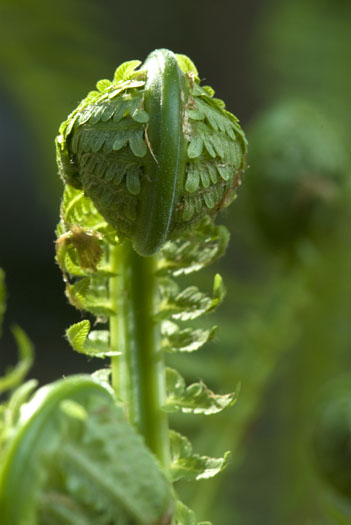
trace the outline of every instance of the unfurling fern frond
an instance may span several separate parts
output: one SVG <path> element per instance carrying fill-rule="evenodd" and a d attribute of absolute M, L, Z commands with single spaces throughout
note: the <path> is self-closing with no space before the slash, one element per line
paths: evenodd
<path fill-rule="evenodd" d="M 188 439 L 168 429 L 167 413 L 175 411 L 197 414 L 214 414 L 234 404 L 237 394 L 216 395 L 200 381 L 188 386 L 177 371 L 165 368 L 164 357 L 167 352 L 195 352 L 213 338 L 217 327 L 205 329 L 192 328 L 188 322 L 214 311 L 226 295 L 221 277 L 215 275 L 212 295 L 205 294 L 192 284 L 181 290 L 175 279 L 206 267 L 224 254 L 229 241 L 229 231 L 224 227 L 213 224 L 217 213 L 234 199 L 245 167 L 246 139 L 236 119 L 208 86 L 201 87 L 197 70 L 189 58 L 160 49 L 151 54 L 143 65 L 136 61 L 124 63 L 116 70 L 113 80 L 101 80 L 61 126 L 56 142 L 59 171 L 66 185 L 61 208 L 61 220 L 57 230 L 57 261 L 64 275 L 67 297 L 76 308 L 96 317 L 99 323 L 110 323 L 102 329 L 91 331 L 91 321 L 87 319 L 74 324 L 65 333 L 73 349 L 90 357 L 111 358 L 111 382 L 130 422 L 144 438 L 146 444 L 157 457 L 170 479 L 204 479 L 214 475 L 225 467 L 228 457 L 214 459 L 193 453 Z M 76 522 L 84 520 L 89 506 L 93 506 L 94 484 L 86 487 L 79 475 L 85 470 L 88 478 L 92 474 L 78 450 L 62 446 L 62 463 L 73 457 L 72 477 L 67 486 L 67 496 L 77 498 L 83 504 L 82 513 L 65 502 L 65 495 L 55 499 L 55 491 L 43 503 L 46 512 L 74 513 Z M 178 502 L 172 525 L 196 525 L 194 513 Z M 100 503 L 104 497 L 101 485 L 97 490 Z M 92 449 L 92 470 L 96 460 Z M 98 509 L 104 515 L 103 506 Z"/>

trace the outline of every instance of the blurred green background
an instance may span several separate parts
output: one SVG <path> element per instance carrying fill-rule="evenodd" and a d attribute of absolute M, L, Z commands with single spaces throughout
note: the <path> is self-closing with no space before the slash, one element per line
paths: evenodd
<path fill-rule="evenodd" d="M 0 370 L 16 362 L 16 351 L 8 327 L 18 321 L 36 345 L 36 362 L 31 374 L 43 383 L 74 372 L 94 370 L 101 363 L 90 362 L 71 351 L 63 336 L 66 327 L 81 318 L 66 302 L 61 274 L 54 261 L 54 235 L 62 189 L 55 164 L 54 139 L 60 123 L 100 78 L 110 78 L 120 62 L 137 58 L 143 60 L 152 49 L 163 47 L 191 56 L 204 80 L 239 118 L 249 140 L 248 170 L 237 201 L 221 218 L 233 234 L 227 257 L 195 279 L 206 289 L 215 270 L 223 274 L 228 292 L 226 301 L 214 318 L 206 320 L 221 325 L 217 340 L 196 355 L 171 358 L 189 379 L 203 378 L 214 390 L 225 393 L 241 383 L 240 399 L 234 409 L 210 418 L 177 417 L 173 424 L 191 436 L 199 452 L 214 455 L 231 448 L 233 455 L 230 469 L 216 479 L 177 487 L 185 502 L 196 509 L 199 519 L 212 519 L 216 525 L 322 525 L 351 523 L 350 302 L 350 116 L 349 112 L 351 4 L 349 0 L 269 0 L 146 2 L 75 0 L 48 1 L 0 0 L 0 134 L 1 138 L 0 215 L 0 265 L 7 273 L 8 307 L 0 357 Z"/>

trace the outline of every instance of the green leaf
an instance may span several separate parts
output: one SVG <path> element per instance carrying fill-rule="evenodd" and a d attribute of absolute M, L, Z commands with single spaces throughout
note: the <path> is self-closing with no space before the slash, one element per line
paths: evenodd
<path fill-rule="evenodd" d="M 102 133 L 96 132 L 98 133 L 96 133 L 91 145 L 91 150 L 93 153 L 97 153 L 102 147 L 104 145 L 105 139 L 105 135 Z"/>
<path fill-rule="evenodd" d="M 214 103 L 214 104 L 220 108 L 220 109 L 224 109 L 225 107 L 225 102 L 222 100 L 218 98 L 214 98 L 212 99 Z"/>
<path fill-rule="evenodd" d="M 103 177 L 105 173 L 108 166 L 108 164 L 104 159 L 99 156 L 95 156 L 97 157 L 93 172 L 96 177 L 101 178 Z"/>
<path fill-rule="evenodd" d="M 82 277 L 87 275 L 87 271 L 82 268 L 77 264 L 73 261 L 72 257 L 73 247 L 69 247 L 63 257 L 62 263 L 60 262 L 61 267 L 63 267 L 66 272 L 73 276 Z M 58 260 L 59 258 L 59 251 L 58 253 Z"/>
<path fill-rule="evenodd" d="M 217 304 L 212 304 L 214 309 L 223 299 L 225 295 L 226 291 L 223 282 L 223 280 L 220 274 L 216 274 L 214 280 L 213 295 L 213 299 L 214 303 L 217 301 Z"/>
<path fill-rule="evenodd" d="M 201 193 L 200 193 L 193 195 L 193 202 L 195 207 L 196 213 L 198 213 L 202 212 L 203 208 L 202 196 Z"/>
<path fill-rule="evenodd" d="M 59 506 L 61 516 L 67 516 L 67 509 L 81 509 L 88 525 L 108 525 L 118 519 L 119 523 L 137 523 L 141 525 L 169 522 L 173 506 L 171 487 L 150 450 L 145 445 L 142 438 L 128 423 L 123 410 L 117 406 L 111 390 L 105 388 L 88 376 L 73 376 L 41 388 L 29 402 L 3 459 L 0 472 L 0 521 L 5 524 L 26 523 L 38 523 L 38 516 L 52 516 Z"/>
<path fill-rule="evenodd" d="M 185 197 L 184 202 L 184 206 L 183 210 L 182 219 L 185 221 L 189 221 L 193 216 L 195 212 L 195 209 L 192 202 L 192 199 L 186 199 Z"/>
<path fill-rule="evenodd" d="M 111 349 L 109 339 L 109 331 L 105 330 L 98 330 L 90 331 L 90 320 L 84 320 L 73 325 L 66 330 L 66 335 L 69 342 L 73 349 L 78 352 L 92 357 L 103 358 L 113 356 L 120 355 L 119 351 Z"/>
<path fill-rule="evenodd" d="M 218 113 L 211 108 L 212 107 L 208 105 L 204 102 L 200 103 L 200 100 L 198 103 L 200 108 L 202 109 L 205 115 L 208 122 L 213 130 L 217 132 L 219 128 L 222 131 L 224 131 L 224 126 L 221 121 L 218 117 Z"/>
<path fill-rule="evenodd" d="M 210 209 L 214 208 L 217 202 L 216 197 L 216 191 L 215 193 L 214 188 L 211 187 L 207 191 L 203 193 L 203 199 L 207 208 Z"/>
<path fill-rule="evenodd" d="M 89 119 L 89 124 L 94 125 L 100 121 L 104 113 L 106 105 L 104 104 L 100 104 L 102 105 L 96 105 L 94 109 L 93 113 Z"/>
<path fill-rule="evenodd" d="M 148 113 L 144 110 L 140 108 L 138 109 L 136 109 L 131 116 L 132 116 L 133 120 L 140 123 L 146 123 L 149 121 L 149 117 Z"/>
<path fill-rule="evenodd" d="M 34 351 L 33 346 L 30 340 L 23 330 L 19 326 L 15 325 L 12 328 L 12 332 L 16 342 L 18 354 L 18 363 L 2 377 L 0 377 L 0 393 L 1 393 L 14 388 L 22 382 L 33 364 L 34 356 Z"/>
<path fill-rule="evenodd" d="M 116 105 L 110 102 L 109 104 L 105 104 L 104 106 L 104 110 L 101 119 L 102 122 L 107 122 L 114 114 L 116 109 Z"/>
<path fill-rule="evenodd" d="M 90 283 L 89 277 L 84 277 L 72 284 L 67 283 L 66 288 L 66 294 L 71 304 L 79 310 L 86 308 L 86 296 Z"/>
<path fill-rule="evenodd" d="M 172 352 L 176 351 L 185 352 L 192 352 L 197 350 L 205 344 L 213 339 L 217 330 L 217 325 L 207 330 L 186 328 L 181 330 L 178 325 L 170 321 L 164 321 L 161 326 L 161 332 L 163 336 L 162 343 L 162 347 L 165 351 Z"/>
<path fill-rule="evenodd" d="M 176 412 L 180 411 L 184 413 L 201 414 L 209 415 L 218 413 L 234 404 L 237 399 L 237 392 L 224 395 L 216 395 L 201 382 L 192 384 L 186 387 L 183 377 L 175 369 L 166 368 L 166 383 L 167 397 L 166 402 L 163 408 L 168 412 Z"/>
<path fill-rule="evenodd" d="M 193 73 L 195 78 L 195 79 L 199 80 L 198 72 L 196 67 L 190 58 L 185 55 L 181 54 L 176 54 L 176 58 L 179 66 L 182 71 L 186 74 L 187 73 Z"/>
<path fill-rule="evenodd" d="M 135 111 L 141 109 L 143 102 L 143 98 L 141 95 L 134 93 L 134 94 L 126 96 L 126 100 L 128 100 L 128 111 L 131 117 L 133 115 Z"/>
<path fill-rule="evenodd" d="M 221 177 L 224 181 L 227 181 L 234 175 L 232 167 L 227 165 L 217 165 L 217 170 Z"/>
<path fill-rule="evenodd" d="M 92 151 L 92 147 L 94 140 L 96 136 L 96 130 L 90 129 L 86 128 L 79 128 L 73 133 L 72 148 L 73 153 L 80 153 L 80 154 Z"/>
<path fill-rule="evenodd" d="M 143 157 L 146 155 L 147 151 L 147 146 L 143 136 L 144 129 L 142 128 L 137 130 L 131 135 L 129 139 L 129 143 L 131 150 L 135 156 L 139 157 Z"/>
<path fill-rule="evenodd" d="M 197 120 L 199 121 L 204 120 L 205 116 L 206 115 L 197 109 L 191 109 L 190 111 L 189 109 L 188 116 L 193 120 Z"/>
<path fill-rule="evenodd" d="M 72 325 L 66 330 L 66 336 L 69 342 L 73 349 L 80 353 L 84 353 L 84 346 L 85 342 L 90 330 L 90 320 L 84 320 L 80 322 Z"/>
<path fill-rule="evenodd" d="M 239 169 L 243 167 L 243 151 L 240 144 L 238 142 L 234 142 L 231 149 L 232 162 L 235 168 Z"/>
<path fill-rule="evenodd" d="M 123 129 L 122 130 L 118 130 L 118 131 L 115 136 L 115 139 L 111 148 L 115 151 L 117 151 L 121 149 L 126 146 L 129 137 L 128 136 L 127 130 Z"/>
<path fill-rule="evenodd" d="M 205 116 L 205 122 L 201 122 L 199 126 L 193 128 L 194 133 L 201 131 L 204 137 L 204 141 L 205 147 L 210 156 L 215 159 L 217 153 L 223 161 L 231 163 L 236 170 L 240 167 L 244 166 L 244 157 L 247 150 L 247 140 L 240 126 L 236 117 L 226 110 L 223 101 L 213 98 L 214 91 L 210 87 L 206 86 L 202 88 L 198 86 L 194 86 L 193 93 L 197 110 Z"/>
<path fill-rule="evenodd" d="M 109 299 L 97 298 L 92 294 L 90 294 L 86 297 L 86 301 L 84 307 L 85 310 L 91 313 L 95 316 L 109 317 L 114 316 L 116 312 L 111 308 L 111 303 Z"/>
<path fill-rule="evenodd" d="M 94 112 L 94 106 L 92 105 L 88 105 L 90 106 L 87 106 L 83 109 L 77 114 L 75 122 L 79 126 L 83 125 L 84 123 L 88 121 Z M 68 134 L 68 127 L 66 133 Z"/>
<path fill-rule="evenodd" d="M 215 91 L 211 86 L 205 85 L 206 86 L 202 86 L 202 88 L 206 93 L 209 97 L 213 97 L 215 93 Z"/>
<path fill-rule="evenodd" d="M 112 372 L 111 368 L 102 368 L 104 369 L 99 369 L 92 373 L 91 376 L 92 378 L 105 387 L 110 388 L 110 380 Z"/>
<path fill-rule="evenodd" d="M 91 228 L 92 229 L 106 228 L 107 224 L 103 218 L 96 209 L 91 200 L 85 196 L 83 191 L 74 188 L 67 184 L 64 189 L 63 200 L 61 206 L 61 215 L 66 223 L 81 225 L 85 229 Z"/>
<path fill-rule="evenodd" d="M 105 178 L 108 182 L 113 180 L 114 185 L 119 185 L 122 181 L 128 168 L 128 164 L 115 163 L 117 164 L 112 164 L 107 170 L 105 174 Z"/>
<path fill-rule="evenodd" d="M 190 441 L 184 436 L 174 431 L 170 431 L 171 449 L 171 465 L 170 469 L 171 473 L 171 478 L 173 482 L 183 479 L 190 481 L 204 479 L 208 479 L 213 477 L 223 470 L 227 466 L 230 455 L 230 452 L 226 452 L 223 458 L 212 458 L 193 453 Z"/>
<path fill-rule="evenodd" d="M 206 166 L 202 165 L 200 169 L 199 169 L 202 186 L 205 188 L 207 188 L 209 187 L 211 182 L 208 171 L 207 172 Z"/>
<path fill-rule="evenodd" d="M 206 216 L 199 222 L 193 230 L 189 230 L 180 235 L 176 239 L 166 242 L 161 251 L 162 257 L 159 261 L 158 266 L 160 273 L 170 272 L 174 275 L 187 274 L 196 271 L 198 271 L 212 263 L 224 254 L 229 242 L 230 234 L 227 228 L 223 226 L 217 226 L 210 217 Z"/>
<path fill-rule="evenodd" d="M 218 155 L 223 159 L 224 159 L 224 150 L 221 138 L 219 134 L 214 134 L 211 136 L 211 140 L 214 147 Z"/>
<path fill-rule="evenodd" d="M 190 193 L 194 193 L 198 188 L 200 183 L 200 170 L 196 164 L 193 163 L 189 164 L 186 180 L 185 187 L 186 191 Z"/>
<path fill-rule="evenodd" d="M 114 81 L 117 85 L 119 83 L 130 79 L 134 71 L 141 63 L 141 61 L 137 60 L 131 60 L 133 61 L 128 61 L 121 64 L 116 70 L 114 76 Z"/>
<path fill-rule="evenodd" d="M 171 292 L 167 284 L 166 289 L 161 283 L 161 290 L 163 297 L 159 307 L 159 311 L 157 315 L 157 319 L 167 319 L 170 317 L 184 321 L 194 319 L 202 315 L 215 310 L 223 300 L 225 294 L 225 290 L 221 276 L 217 274 L 214 280 L 213 293 L 212 297 L 208 296 L 200 291 L 196 286 L 190 286 L 178 294 L 175 287 Z"/>
<path fill-rule="evenodd" d="M 119 122 L 122 118 L 128 107 L 128 100 L 122 99 L 118 99 L 116 102 L 116 108 L 114 113 L 113 120 L 115 122 Z"/>
<path fill-rule="evenodd" d="M 188 146 L 187 150 L 188 156 L 190 159 L 199 157 L 201 155 L 203 148 L 203 140 L 200 134 L 195 134 L 191 139 L 190 143 Z"/>
<path fill-rule="evenodd" d="M 80 148 L 80 144 L 79 144 L 81 136 L 81 133 L 77 131 L 73 134 L 73 136 L 71 144 L 71 148 L 73 153 L 78 153 L 78 151 Z"/>
<path fill-rule="evenodd" d="M 127 172 L 126 181 L 126 185 L 129 192 L 133 195 L 138 195 L 140 192 L 140 179 L 139 170 L 134 168 L 132 168 Z"/>
<path fill-rule="evenodd" d="M 98 91 L 104 92 L 106 90 L 111 87 L 112 83 L 110 80 L 106 79 L 101 79 L 103 80 L 98 81 L 96 85 Z"/>
<path fill-rule="evenodd" d="M 204 134 L 203 138 L 205 147 L 207 151 L 212 158 L 215 158 L 216 156 L 216 152 L 212 144 L 212 138 L 210 135 Z"/>
<path fill-rule="evenodd" d="M 111 349 L 110 344 L 110 336 L 108 330 L 95 330 L 90 332 L 85 342 L 84 347 L 84 353 L 89 356 L 94 357 L 103 358 L 113 356 L 120 355 L 120 352 Z"/>

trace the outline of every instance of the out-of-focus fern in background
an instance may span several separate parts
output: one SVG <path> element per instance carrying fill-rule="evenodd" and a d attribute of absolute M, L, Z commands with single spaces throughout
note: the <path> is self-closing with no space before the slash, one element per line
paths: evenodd
<path fill-rule="evenodd" d="M 241 390 L 236 407 L 201 426 L 201 419 L 177 417 L 174 425 L 192 435 L 198 450 L 218 455 L 229 448 L 233 451 L 231 467 L 214 481 L 178 487 L 184 501 L 196 508 L 199 519 L 206 517 L 221 525 L 280 525 L 349 523 L 351 490 L 345 470 L 347 459 L 343 438 L 350 439 L 347 402 L 350 398 L 350 250 L 350 181 L 347 176 L 347 100 L 350 78 L 347 59 L 351 4 L 346 0 L 218 2 L 127 2 L 61 1 L 59 5 L 49 1 L 0 0 L 0 119 L 1 152 L 0 203 L 0 263 L 7 275 L 8 307 L 5 327 L 15 320 L 27 331 L 37 350 L 33 375 L 44 382 L 75 372 L 90 370 L 84 359 L 72 353 L 62 335 L 66 326 L 75 320 L 65 302 L 60 274 L 54 263 L 54 232 L 62 187 L 56 174 L 53 140 L 59 123 L 99 78 L 109 78 L 117 65 L 126 60 L 145 57 L 153 48 L 165 47 L 192 57 L 205 77 L 249 131 L 249 167 L 237 203 L 222 218 L 233 234 L 229 252 L 219 265 L 229 293 L 215 320 L 220 327 L 217 337 L 201 354 L 173 361 L 189 380 L 209 378 L 211 388 L 227 393 L 240 381 Z M 5 328 L 0 357 L 1 368 L 16 362 L 16 350 Z M 199 276 L 205 286 L 210 277 Z"/>

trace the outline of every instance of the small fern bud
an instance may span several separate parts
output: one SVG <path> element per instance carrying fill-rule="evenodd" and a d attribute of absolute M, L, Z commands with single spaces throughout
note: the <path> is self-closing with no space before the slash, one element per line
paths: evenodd
<path fill-rule="evenodd" d="M 236 188 L 240 182 L 240 174 L 244 170 L 247 144 L 245 136 L 235 116 L 227 111 L 223 102 L 213 97 L 214 90 L 207 86 L 201 87 L 196 68 L 189 58 L 162 49 L 152 52 L 143 65 L 138 61 L 127 62 L 118 67 L 112 81 L 102 80 L 97 83 L 97 91 L 91 92 L 61 126 L 56 141 L 59 172 L 65 182 L 84 191 L 107 222 L 115 228 L 119 236 L 132 239 L 134 249 L 141 255 L 152 255 L 160 249 L 164 242 L 198 221 L 206 214 L 214 215 L 233 200 Z"/>
<path fill-rule="evenodd" d="M 251 175 L 247 188 L 251 201 L 251 207 L 255 214 L 257 224 L 269 243 L 275 246 L 286 247 L 306 237 L 329 234 L 335 226 L 338 215 L 337 210 L 342 202 L 343 190 L 345 186 L 346 161 L 343 141 L 330 118 L 308 102 L 294 99 L 280 102 L 262 113 L 254 123 L 250 131 L 251 156 L 249 159 Z"/>

